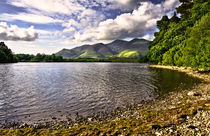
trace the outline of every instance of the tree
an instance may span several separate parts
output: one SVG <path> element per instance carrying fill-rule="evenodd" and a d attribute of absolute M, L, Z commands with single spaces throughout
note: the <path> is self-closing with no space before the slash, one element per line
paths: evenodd
<path fill-rule="evenodd" d="M 16 57 L 14 57 L 12 51 L 6 46 L 4 42 L 0 42 L 0 63 L 10 63 L 17 62 Z"/>
<path fill-rule="evenodd" d="M 160 31 L 155 33 L 155 38 L 151 43 L 150 41 L 149 51 L 147 56 L 149 61 L 154 63 L 166 65 L 186 66 L 196 68 L 202 68 L 210 70 L 210 15 L 209 11 L 210 7 L 210 4 L 208 0 L 193 0 L 193 2 L 190 0 L 179 0 L 183 4 L 177 8 L 177 12 L 181 14 L 181 19 L 179 19 L 175 12 L 173 17 L 169 21 L 166 15 L 161 20 L 156 23 Z"/>
<path fill-rule="evenodd" d="M 167 29 L 170 22 L 168 16 L 163 16 L 161 20 L 157 21 L 157 26 L 159 30 L 166 29 Z"/>
<path fill-rule="evenodd" d="M 181 20 L 179 19 L 181 18 L 177 17 L 177 13 L 175 11 L 174 14 L 172 18 L 171 17 L 170 22 L 174 22 L 177 23 Z"/>
<path fill-rule="evenodd" d="M 177 13 L 180 13 L 181 14 L 181 18 L 184 19 L 188 18 L 191 14 L 191 13 L 190 9 L 191 10 L 193 6 L 193 1 L 191 0 L 179 0 L 181 4 L 177 9 L 176 7 Z"/>

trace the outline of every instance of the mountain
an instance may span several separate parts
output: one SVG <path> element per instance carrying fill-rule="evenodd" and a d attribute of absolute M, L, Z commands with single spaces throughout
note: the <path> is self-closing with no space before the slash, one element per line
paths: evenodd
<path fill-rule="evenodd" d="M 64 58 L 138 58 L 142 57 L 146 55 L 148 51 L 149 41 L 148 41 L 144 39 L 134 39 L 130 41 L 118 40 L 116 40 L 112 42 L 107 44 L 99 43 L 92 45 L 85 45 L 71 49 L 64 49 L 55 54 L 57 55 L 55 56 L 61 56 Z"/>

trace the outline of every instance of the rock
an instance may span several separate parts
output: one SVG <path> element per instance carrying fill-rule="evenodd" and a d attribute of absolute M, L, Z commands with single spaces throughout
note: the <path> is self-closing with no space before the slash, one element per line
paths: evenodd
<path fill-rule="evenodd" d="M 161 126 L 159 125 L 152 125 L 152 129 L 161 129 Z"/>
<path fill-rule="evenodd" d="M 196 129 L 198 127 L 190 125 L 188 128 L 192 129 Z"/>
<path fill-rule="evenodd" d="M 186 94 L 189 96 L 193 96 L 194 94 L 195 93 L 191 91 Z"/>
<path fill-rule="evenodd" d="M 202 96 L 202 94 L 198 93 L 194 93 L 194 96 Z"/>
<path fill-rule="evenodd" d="M 24 128 L 28 126 L 26 123 L 23 123 L 23 124 L 18 127 L 20 128 Z"/>
<path fill-rule="evenodd" d="M 180 119 L 181 118 L 186 119 L 189 119 L 189 116 L 187 115 L 181 115 Z"/>
<path fill-rule="evenodd" d="M 88 121 L 91 122 L 92 120 L 92 118 L 88 118 Z"/>
<path fill-rule="evenodd" d="M 210 107 L 210 104 L 208 103 L 204 105 L 207 107 Z"/>
<path fill-rule="evenodd" d="M 194 117 L 198 112 L 196 109 L 193 113 Z"/>
<path fill-rule="evenodd" d="M 168 109 L 172 109 L 176 108 L 176 107 L 172 105 L 173 106 L 169 106 Z"/>
<path fill-rule="evenodd" d="M 156 136 L 161 136 L 163 134 L 159 132 L 155 132 Z"/>
<path fill-rule="evenodd" d="M 142 104 L 138 104 L 138 107 L 142 107 L 144 105 Z"/>

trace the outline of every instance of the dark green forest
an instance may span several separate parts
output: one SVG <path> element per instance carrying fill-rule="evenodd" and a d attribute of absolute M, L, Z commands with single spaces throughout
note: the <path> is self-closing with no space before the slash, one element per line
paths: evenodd
<path fill-rule="evenodd" d="M 155 38 L 150 44 L 149 48 L 149 52 L 147 55 L 147 59 L 151 62 L 158 64 L 166 65 L 181 66 L 197 68 L 205 68 L 209 69 L 210 67 L 210 8 L 210 4 L 209 0 L 179 0 L 182 4 L 176 8 L 176 12 L 181 15 L 181 18 L 178 18 L 175 12 L 173 17 L 169 19 L 167 16 L 163 16 L 162 19 L 157 22 L 157 26 L 159 31 L 154 34 Z"/>
<path fill-rule="evenodd" d="M 15 55 L 19 63 L 20 62 L 137 62 L 135 63 L 139 62 L 143 62 L 145 60 L 141 59 L 132 59 L 116 58 L 99 59 L 93 58 L 84 58 L 68 59 L 64 59 L 64 58 L 60 56 L 56 56 L 55 54 L 49 55 L 42 54 L 38 53 L 37 55 L 23 54 L 17 54 Z"/>
<path fill-rule="evenodd" d="M 6 46 L 4 42 L 0 42 L 0 63 L 12 63 L 17 62 L 17 58 L 13 55 L 12 51 Z"/>
<path fill-rule="evenodd" d="M 23 54 L 17 54 L 15 55 L 17 58 L 19 62 L 62 62 L 64 61 L 62 57 L 61 56 L 57 56 L 54 54 L 50 55 L 42 54 L 38 53 L 37 55 Z"/>

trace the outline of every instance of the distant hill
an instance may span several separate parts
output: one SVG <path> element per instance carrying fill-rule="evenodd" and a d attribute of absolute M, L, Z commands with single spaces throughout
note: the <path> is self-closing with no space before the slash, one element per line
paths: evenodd
<path fill-rule="evenodd" d="M 71 49 L 64 49 L 55 54 L 57 55 L 55 56 L 61 56 L 64 58 L 139 58 L 145 56 L 147 56 L 146 55 L 148 51 L 149 41 L 148 41 L 144 39 L 134 39 L 130 41 L 118 40 L 116 40 L 112 42 L 107 44 L 99 43 L 92 45 L 85 45 Z"/>

